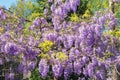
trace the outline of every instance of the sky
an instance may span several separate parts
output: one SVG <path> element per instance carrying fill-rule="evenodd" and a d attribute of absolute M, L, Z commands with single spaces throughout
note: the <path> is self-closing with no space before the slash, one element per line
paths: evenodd
<path fill-rule="evenodd" d="M 15 4 L 17 0 L 0 0 L 0 6 L 4 6 L 7 10 L 12 4 Z"/>

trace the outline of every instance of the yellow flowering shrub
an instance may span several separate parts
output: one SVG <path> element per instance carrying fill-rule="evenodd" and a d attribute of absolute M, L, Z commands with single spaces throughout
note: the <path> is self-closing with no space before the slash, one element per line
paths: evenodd
<path fill-rule="evenodd" d="M 53 53 L 52 56 L 53 56 L 60 60 L 60 61 L 64 61 L 68 59 L 68 55 L 67 57 L 66 53 L 60 52 L 56 52 L 58 53 Z"/>
<path fill-rule="evenodd" d="M 0 27 L 0 33 L 4 31 L 4 28 Z"/>
<path fill-rule="evenodd" d="M 74 22 L 78 22 L 79 20 L 79 18 L 77 14 L 75 13 L 73 13 L 72 15 L 71 13 L 70 20 Z"/>
<path fill-rule="evenodd" d="M 90 16 L 90 11 L 88 10 L 87 9 L 83 15 L 84 18 L 89 18 Z"/>
<path fill-rule="evenodd" d="M 34 20 L 35 18 L 40 16 L 41 14 L 37 12 L 38 13 L 32 13 L 30 16 L 30 20 Z"/>
<path fill-rule="evenodd" d="M 116 37 L 120 37 L 120 30 L 114 30 L 112 31 L 113 30 L 109 31 L 106 33 L 112 35 Z"/>
<path fill-rule="evenodd" d="M 50 56 L 47 54 L 42 53 L 38 55 L 40 56 L 39 57 L 46 59 L 50 59 Z"/>
<path fill-rule="evenodd" d="M 45 41 L 39 44 L 39 47 L 46 53 L 47 52 L 53 47 L 54 43 L 52 41 L 48 40 Z"/>

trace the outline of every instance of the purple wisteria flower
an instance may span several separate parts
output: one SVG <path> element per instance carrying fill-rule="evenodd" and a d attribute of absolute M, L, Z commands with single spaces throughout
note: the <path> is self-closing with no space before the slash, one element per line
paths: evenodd
<path fill-rule="evenodd" d="M 18 55 L 19 54 L 19 50 L 17 45 L 14 43 L 6 43 L 6 45 L 4 47 L 4 52 L 12 55 Z"/>
<path fill-rule="evenodd" d="M 18 65 L 18 72 L 22 74 L 23 73 L 27 73 L 27 68 L 25 67 L 27 67 L 25 62 L 21 63 Z"/>
<path fill-rule="evenodd" d="M 112 0 L 115 2 L 120 2 L 120 0 Z"/>
<path fill-rule="evenodd" d="M 49 33 L 46 37 L 47 40 L 50 40 L 54 42 L 57 40 L 58 36 L 58 34 L 56 33 Z"/>
<path fill-rule="evenodd" d="M 43 78 L 45 78 L 46 77 L 48 72 L 49 72 L 49 66 L 47 65 L 47 61 L 45 59 L 41 59 L 39 63 L 39 71 Z"/>
<path fill-rule="evenodd" d="M 31 72 L 32 71 L 35 69 L 37 63 L 34 61 L 30 61 L 28 64 L 28 68 Z"/>
<path fill-rule="evenodd" d="M 55 77 L 57 78 L 61 76 L 63 72 L 63 68 L 61 64 L 58 62 L 57 64 L 57 62 L 53 65 L 52 66 L 52 70 L 54 74 Z"/>
<path fill-rule="evenodd" d="M 12 71 L 9 75 L 10 80 L 15 80 L 14 78 L 14 74 L 15 75 Z"/>
<path fill-rule="evenodd" d="M 0 65 L 3 65 L 3 60 L 4 59 L 0 58 Z"/>
<path fill-rule="evenodd" d="M 48 2 L 53 2 L 53 0 L 48 0 Z"/>
<path fill-rule="evenodd" d="M 33 25 L 37 26 L 38 28 L 41 24 L 41 22 L 39 18 L 36 18 L 33 23 Z"/>
<path fill-rule="evenodd" d="M 6 16 L 3 9 L 0 9 L 0 20 L 5 20 L 6 18 Z"/>
<path fill-rule="evenodd" d="M 48 9 L 44 9 L 44 15 L 47 15 L 48 11 Z"/>
<path fill-rule="evenodd" d="M 99 80 L 106 80 L 105 74 L 104 71 L 100 70 L 102 71 L 97 71 L 96 74 L 96 79 Z"/>

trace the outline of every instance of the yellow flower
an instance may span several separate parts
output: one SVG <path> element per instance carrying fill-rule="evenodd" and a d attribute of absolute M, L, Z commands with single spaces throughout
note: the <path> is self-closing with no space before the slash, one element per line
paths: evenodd
<path fill-rule="evenodd" d="M 40 16 L 40 13 L 32 13 L 32 15 L 30 15 L 30 20 L 34 20 L 35 18 Z"/>
<path fill-rule="evenodd" d="M 3 32 L 4 30 L 4 28 L 0 27 L 0 32 Z"/>
<path fill-rule="evenodd" d="M 52 56 L 53 56 L 60 60 L 60 61 L 64 61 L 68 59 L 68 55 L 67 57 L 66 53 L 60 52 L 56 52 L 58 53 L 53 53 Z"/>
<path fill-rule="evenodd" d="M 111 30 L 107 32 L 107 34 L 112 35 L 116 37 L 120 37 L 120 30 L 112 30 L 114 31 Z"/>
<path fill-rule="evenodd" d="M 90 16 L 90 11 L 88 10 L 87 9 L 83 15 L 84 18 L 89 18 Z"/>
<path fill-rule="evenodd" d="M 75 13 L 71 15 L 70 20 L 74 22 L 78 22 L 79 20 L 79 18 L 77 14 Z"/>
<path fill-rule="evenodd" d="M 42 53 L 38 55 L 40 57 L 46 59 L 50 59 L 50 56 L 47 54 Z"/>
<path fill-rule="evenodd" d="M 52 47 L 54 44 L 52 41 L 48 40 L 45 41 L 39 44 L 39 46 L 44 52 L 48 52 Z"/>
<path fill-rule="evenodd" d="M 120 31 L 116 31 L 115 33 L 116 37 L 120 37 Z"/>

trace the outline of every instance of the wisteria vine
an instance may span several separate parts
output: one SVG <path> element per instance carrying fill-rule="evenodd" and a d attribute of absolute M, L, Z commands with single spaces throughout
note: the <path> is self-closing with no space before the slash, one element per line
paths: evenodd
<path fill-rule="evenodd" d="M 116 27 L 117 23 L 117 18 L 115 18 L 114 13 L 107 11 L 103 12 L 105 13 L 98 12 L 93 16 L 89 22 L 73 22 L 69 20 L 66 20 L 66 16 L 67 17 L 69 12 L 75 13 L 77 9 L 78 6 L 80 6 L 80 0 L 48 0 L 48 1 L 50 5 L 50 11 L 49 9 L 45 9 L 44 11 L 44 15 L 48 16 L 48 12 L 50 13 L 49 17 L 51 20 L 51 22 L 48 22 L 44 17 L 40 18 L 36 18 L 28 28 L 26 29 L 24 21 L 24 19 L 20 19 L 15 22 L 17 23 L 14 23 L 8 20 L 9 19 L 13 18 L 13 16 L 8 16 L 3 9 L 0 9 L 0 65 L 2 65 L 7 62 L 10 62 L 19 63 L 17 67 L 17 71 L 22 74 L 28 73 L 29 71 L 33 71 L 38 67 L 40 74 L 41 75 L 44 80 L 50 71 L 51 71 L 54 78 L 58 80 L 61 78 L 64 80 L 71 78 L 78 80 L 90 80 L 88 79 L 94 80 L 92 79 L 99 80 L 106 80 L 113 74 L 109 74 L 110 69 L 115 65 L 120 62 L 120 41 L 119 37 L 114 36 L 108 33 L 111 31 L 114 31 Z M 14 68 L 11 69 L 11 74 L 9 74 L 8 78 L 14 79 Z M 117 2 L 119 1 L 115 0 L 113 1 Z"/>

